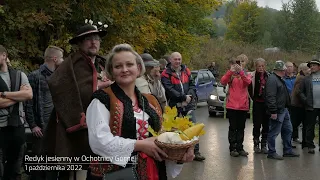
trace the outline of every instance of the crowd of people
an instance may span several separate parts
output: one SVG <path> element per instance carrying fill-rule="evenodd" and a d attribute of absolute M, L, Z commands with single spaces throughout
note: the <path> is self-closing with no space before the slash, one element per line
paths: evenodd
<path fill-rule="evenodd" d="M 148 131 L 149 126 L 156 131 L 160 131 L 163 111 L 166 106 L 177 107 L 179 116 L 191 115 L 191 121 L 196 122 L 194 114 L 196 92 L 190 69 L 182 64 L 182 56 L 179 52 L 175 52 L 157 61 L 148 53 L 138 54 L 129 44 L 117 44 L 107 56 L 98 56 L 101 39 L 107 33 L 89 24 L 80 27 L 69 43 L 77 49 L 67 57 L 64 57 L 64 51 L 58 46 L 49 46 L 44 53 L 44 62 L 39 68 L 28 75 L 9 66 L 7 60 L 9 54 L 4 46 L 0 45 L 1 85 L 0 112 L 2 113 L 0 117 L 0 180 L 16 180 L 21 179 L 21 166 L 24 153 L 25 139 L 24 119 L 28 123 L 33 135 L 32 150 L 33 156 L 64 157 L 69 157 L 73 159 L 67 163 L 80 164 L 81 168 L 74 170 L 57 171 L 53 170 L 41 171 L 30 171 L 29 180 L 73 179 L 82 180 L 109 179 L 116 176 L 124 178 L 128 176 L 136 176 L 142 179 L 162 180 L 170 176 L 177 176 L 181 170 L 184 162 L 199 161 L 205 160 L 199 150 L 199 144 L 188 149 L 184 156 L 182 161 L 174 162 L 165 160 L 167 154 L 155 144 L 155 138 Z M 109 157 L 102 161 L 77 159 L 84 156 L 89 157 Z M 67 162 L 60 161 L 55 164 L 62 164 Z"/>
<path fill-rule="evenodd" d="M 28 123 L 33 135 L 32 152 L 35 156 L 70 157 L 72 161 L 67 162 L 82 165 L 79 169 L 60 171 L 49 170 L 45 171 L 30 171 L 29 180 L 58 179 L 94 180 L 111 179 L 115 176 L 125 178 L 136 176 L 140 179 L 165 180 L 169 176 L 175 177 L 180 173 L 184 162 L 202 161 L 206 158 L 201 155 L 198 144 L 188 149 L 181 162 L 165 161 L 167 154 L 155 144 L 155 137 L 148 131 L 148 127 L 160 132 L 163 111 L 166 106 L 177 107 L 179 116 L 191 115 L 191 122 L 196 122 L 194 111 L 196 107 L 196 91 L 190 69 L 182 64 L 183 58 L 179 52 L 175 52 L 157 61 L 148 53 L 139 54 L 128 44 L 117 44 L 106 57 L 98 55 L 101 39 L 107 34 L 88 23 L 80 28 L 69 42 L 77 49 L 66 58 L 61 47 L 49 46 L 44 53 L 44 63 L 36 70 L 27 75 L 23 72 L 16 70 L 10 66 L 7 49 L 0 44 L 0 95 L 0 180 L 21 180 L 21 168 L 25 147 L 25 135 L 24 120 Z M 268 158 L 282 159 L 275 150 L 275 139 L 281 131 L 284 147 L 283 157 L 296 157 L 300 155 L 293 151 L 292 141 L 300 143 L 298 129 L 301 121 L 303 125 L 302 136 L 302 148 L 307 147 L 309 153 L 314 153 L 315 146 L 313 142 L 316 118 L 320 113 L 320 61 L 316 59 L 300 65 L 298 75 L 293 74 L 293 63 L 276 60 L 272 74 L 265 70 L 266 62 L 261 57 L 255 61 L 256 71 L 250 72 L 246 71 L 247 56 L 243 54 L 230 60 L 230 69 L 221 78 L 221 84 L 228 86 L 226 107 L 230 125 L 228 134 L 230 155 L 235 157 L 248 155 L 243 146 L 245 125 L 251 98 L 253 102 L 253 140 L 255 152 L 268 154 Z M 109 157 L 102 161 L 77 159 L 83 157 Z M 220 76 L 214 63 L 209 67 L 215 76 Z M 55 163 L 64 164 L 63 160 Z"/>
<path fill-rule="evenodd" d="M 315 154 L 315 146 L 313 141 L 315 137 L 315 128 L 316 120 L 320 115 L 320 59 L 313 59 L 307 63 L 303 63 L 299 65 L 297 74 L 294 73 L 294 64 L 291 62 L 284 62 L 281 60 L 276 61 L 272 72 L 266 72 L 266 61 L 262 58 L 255 59 L 255 71 L 250 72 L 245 68 L 249 58 L 243 54 L 237 57 L 230 60 L 230 69 L 221 77 L 221 84 L 227 86 L 226 108 L 229 121 L 229 130 L 228 134 L 230 155 L 234 157 L 243 156 L 247 156 L 248 152 L 244 150 L 243 146 L 245 125 L 246 119 L 250 104 L 251 99 L 253 103 L 253 135 L 254 153 L 260 153 L 267 154 L 267 158 L 281 160 L 285 157 L 299 157 L 300 155 L 292 150 L 297 147 L 291 143 L 301 144 L 301 148 L 308 148 L 308 153 Z M 283 144 L 283 155 L 281 156 L 276 152 L 275 143 L 277 137 L 280 132 Z M 299 127 L 302 123 L 302 142 L 299 138 Z"/>

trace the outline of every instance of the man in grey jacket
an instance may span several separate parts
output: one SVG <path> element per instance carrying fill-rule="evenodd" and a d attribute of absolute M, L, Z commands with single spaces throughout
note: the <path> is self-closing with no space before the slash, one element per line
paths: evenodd
<path fill-rule="evenodd" d="M 314 150 L 315 146 L 313 141 L 315 136 L 315 135 L 314 131 L 316 122 L 317 115 L 318 116 L 320 117 L 320 60 L 318 59 L 314 59 L 308 63 L 308 67 L 310 67 L 311 71 L 311 75 L 306 77 L 303 81 L 300 86 L 300 97 L 305 107 L 306 111 L 306 120 L 305 118 L 306 124 L 306 134 L 305 141 L 307 141 L 302 143 L 305 144 L 308 148 L 308 153 L 313 154 L 316 152 Z"/>
<path fill-rule="evenodd" d="M 266 85 L 265 94 L 266 92 L 266 99 L 265 97 L 267 107 L 270 114 L 268 140 L 268 154 L 267 158 L 281 160 L 283 160 L 283 158 L 277 154 L 275 146 L 275 141 L 280 132 L 282 137 L 283 145 L 283 157 L 297 157 L 300 155 L 293 152 L 291 142 L 292 135 L 292 131 L 293 131 L 289 113 L 288 108 L 290 104 L 290 96 L 287 89 L 283 78 L 285 74 L 286 67 L 284 61 L 278 60 L 280 61 L 276 61 L 274 68 L 274 73 L 271 74 L 268 79 Z"/>

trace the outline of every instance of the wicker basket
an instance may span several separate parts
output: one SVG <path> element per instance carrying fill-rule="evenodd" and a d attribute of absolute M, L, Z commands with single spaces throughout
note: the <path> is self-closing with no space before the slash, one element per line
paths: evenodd
<path fill-rule="evenodd" d="M 193 146 L 199 142 L 199 140 L 196 140 L 189 143 L 183 144 L 174 144 L 164 143 L 157 140 L 155 140 L 155 144 L 163 150 L 163 151 L 169 156 L 165 159 L 175 161 L 180 161 L 182 160 L 184 155 L 188 149 L 189 148 Z"/>

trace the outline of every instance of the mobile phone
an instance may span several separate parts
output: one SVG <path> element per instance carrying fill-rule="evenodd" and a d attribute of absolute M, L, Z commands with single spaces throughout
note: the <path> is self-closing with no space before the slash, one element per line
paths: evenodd
<path fill-rule="evenodd" d="M 236 61 L 236 64 L 240 65 L 240 61 Z"/>

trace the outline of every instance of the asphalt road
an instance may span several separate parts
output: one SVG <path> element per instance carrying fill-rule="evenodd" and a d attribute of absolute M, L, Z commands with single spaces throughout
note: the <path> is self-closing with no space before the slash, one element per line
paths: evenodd
<path fill-rule="evenodd" d="M 197 121 L 205 123 L 206 134 L 200 138 L 200 151 L 206 158 L 206 160 L 202 162 L 192 162 L 184 165 L 183 169 L 180 175 L 172 180 L 319 180 L 320 172 L 320 153 L 318 150 L 318 142 L 317 145 L 316 153 L 313 155 L 307 153 L 307 149 L 302 150 L 300 144 L 294 150 L 302 155 L 298 158 L 286 158 L 282 161 L 267 159 L 266 155 L 260 154 L 254 154 L 253 150 L 252 135 L 252 123 L 248 118 L 246 125 L 244 147 L 249 153 L 249 157 L 232 157 L 229 155 L 228 132 L 228 119 L 224 119 L 220 117 L 213 118 L 209 117 L 206 104 L 199 104 L 198 108 L 196 112 Z M 280 134 L 277 140 L 277 148 L 278 154 L 282 155 L 282 148 Z"/>

